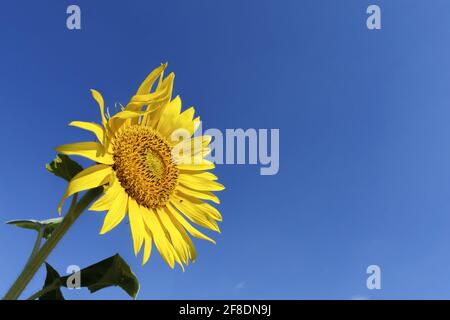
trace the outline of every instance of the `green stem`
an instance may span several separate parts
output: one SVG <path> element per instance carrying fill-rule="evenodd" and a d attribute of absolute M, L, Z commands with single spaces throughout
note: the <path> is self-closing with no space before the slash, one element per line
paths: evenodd
<path fill-rule="evenodd" d="M 59 286 L 59 282 L 60 281 L 56 280 L 54 282 L 35 293 L 28 298 L 26 299 L 29 300 L 34 300 L 51 291 L 58 288 Z"/>
<path fill-rule="evenodd" d="M 17 279 L 3 298 L 5 300 L 16 300 L 20 295 L 31 280 L 40 267 L 45 261 L 51 252 L 69 229 L 81 214 L 102 192 L 102 188 L 96 188 L 88 191 L 85 194 L 78 203 L 69 209 L 69 211 L 59 226 L 45 243 L 36 255 L 31 258 L 30 262 L 26 265 L 24 269 Z"/>
<path fill-rule="evenodd" d="M 40 249 L 42 240 L 45 230 L 45 226 L 41 226 L 38 233 L 36 240 L 29 258 L 26 264 L 27 265 L 28 265 Z"/>

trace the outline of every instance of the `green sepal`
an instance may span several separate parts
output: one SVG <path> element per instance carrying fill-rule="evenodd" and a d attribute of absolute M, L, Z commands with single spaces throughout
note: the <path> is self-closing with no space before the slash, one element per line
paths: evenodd
<path fill-rule="evenodd" d="M 54 160 L 50 163 L 46 165 L 46 169 L 51 173 L 58 177 L 65 179 L 66 181 L 70 181 L 74 176 L 83 170 L 82 166 L 77 163 L 76 161 L 72 160 L 68 155 L 58 154 Z"/>
<path fill-rule="evenodd" d="M 28 229 L 35 230 L 40 233 L 40 230 L 44 230 L 43 237 L 46 239 L 48 239 L 56 228 L 57 228 L 62 221 L 64 217 L 59 217 L 45 220 L 40 220 L 42 221 L 32 219 L 26 220 L 25 219 L 21 220 L 12 220 L 5 223 L 9 224 L 14 225 L 18 227 Z"/>

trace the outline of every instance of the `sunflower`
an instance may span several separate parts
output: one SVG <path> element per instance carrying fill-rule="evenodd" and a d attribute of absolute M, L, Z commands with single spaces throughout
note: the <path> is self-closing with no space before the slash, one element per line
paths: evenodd
<path fill-rule="evenodd" d="M 214 168 L 214 164 L 204 158 L 209 154 L 210 136 L 194 135 L 200 124 L 199 117 L 194 118 L 194 107 L 181 112 L 181 100 L 178 96 L 172 100 L 172 93 L 174 74 L 163 77 L 167 64 L 163 64 L 148 75 L 128 104 L 112 117 L 105 113 L 103 96 L 97 91 L 91 90 L 92 95 L 100 107 L 101 123 L 74 121 L 68 125 L 91 131 L 99 142 L 82 142 L 62 145 L 56 148 L 59 153 L 84 157 L 97 162 L 75 176 L 69 183 L 66 191 L 58 207 L 60 213 L 65 200 L 76 193 L 101 186 L 105 189 L 100 198 L 95 201 L 89 209 L 93 211 L 107 211 L 100 234 L 104 234 L 114 228 L 128 215 L 135 256 L 143 249 L 143 265 L 147 262 L 151 254 L 153 242 L 163 258 L 172 269 L 177 262 L 184 271 L 184 265 L 196 259 L 195 247 L 189 235 L 216 243 L 194 227 L 191 222 L 207 229 L 220 232 L 217 222 L 222 220 L 220 212 L 209 203 L 221 203 L 213 191 L 219 191 L 224 189 L 223 185 L 217 182 L 217 176 L 207 171 Z"/>

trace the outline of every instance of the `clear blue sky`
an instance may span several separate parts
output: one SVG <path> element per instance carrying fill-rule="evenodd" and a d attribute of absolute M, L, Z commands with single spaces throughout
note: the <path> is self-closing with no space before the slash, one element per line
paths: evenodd
<path fill-rule="evenodd" d="M 201 1 L 129 1 L 10 1 L 0 6 L 0 101 L 2 113 L 0 129 L 0 220 L 57 217 L 56 207 L 66 183 L 46 173 L 45 163 L 53 158 L 55 145 L 87 139 L 89 135 L 66 125 L 73 120 L 98 121 L 98 110 L 88 91 L 94 87 L 104 94 L 107 104 L 126 103 L 146 74 L 161 62 L 169 61 L 169 70 L 176 72 L 175 93 L 180 94 L 186 106 L 195 105 L 207 128 L 280 128 L 280 173 L 274 176 L 260 176 L 258 166 L 219 166 L 216 172 L 228 189 L 221 193 L 224 222 L 216 246 L 197 240 L 198 261 L 184 272 L 171 270 L 154 251 L 149 264 L 141 268 L 139 258 L 134 258 L 128 223 L 103 236 L 98 236 L 104 213 L 86 212 L 48 259 L 62 274 L 70 263 L 85 266 L 119 252 L 131 265 L 141 282 L 140 299 L 253 298 L 450 298 L 450 26 L 448 1 L 301 1 L 297 0 Z M 35 233 L 0 224 L 0 292 L 5 292 L 23 265 L 34 240 Z M 82 9 L 82 31 L 67 31 L 65 23 L 67 5 L 77 3 Z M 119 288 L 112 288 L 90 295 L 86 291 L 64 292 L 67 298 L 128 298 Z M 367 5 L 378 4 L 382 10 L 382 31 L 368 31 L 365 25 Z M 382 291 L 366 289 L 366 268 L 373 263 L 382 268 Z M 41 270 L 24 294 L 30 294 L 42 284 L 45 273 Z"/>

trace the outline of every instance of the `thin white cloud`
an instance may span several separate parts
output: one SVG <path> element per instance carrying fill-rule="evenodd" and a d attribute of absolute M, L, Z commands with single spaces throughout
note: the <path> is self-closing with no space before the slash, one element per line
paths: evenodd
<path fill-rule="evenodd" d="M 246 282 L 245 281 L 241 281 L 243 282 L 240 282 L 235 285 L 235 289 L 242 289 L 246 286 Z"/>

